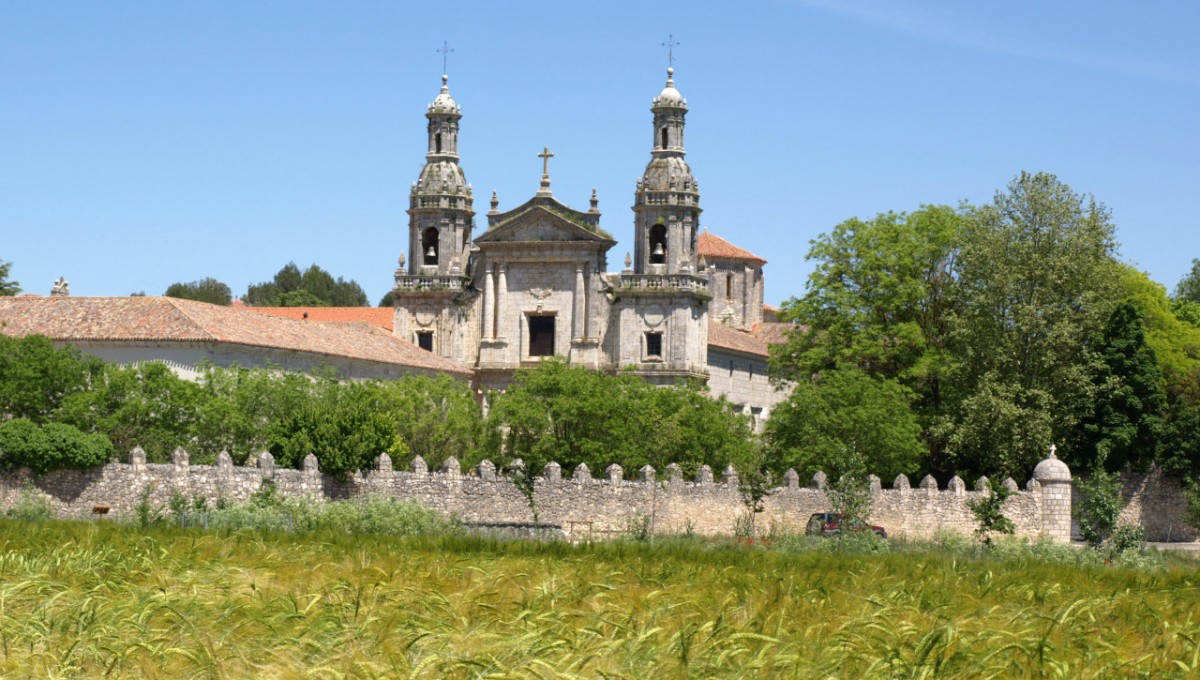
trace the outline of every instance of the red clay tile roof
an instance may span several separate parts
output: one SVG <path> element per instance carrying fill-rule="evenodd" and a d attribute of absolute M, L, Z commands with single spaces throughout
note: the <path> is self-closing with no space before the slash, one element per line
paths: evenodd
<path fill-rule="evenodd" d="M 393 331 L 394 311 L 393 307 L 259 307 L 245 306 L 246 310 L 262 314 L 301 320 L 305 319 L 304 313 L 308 313 L 307 320 L 322 322 L 359 322 L 368 323 L 391 332 Z"/>
<path fill-rule="evenodd" d="M 769 355 L 767 342 L 748 333 L 715 321 L 710 320 L 708 330 L 708 345 L 744 353 L 757 355 L 765 357 Z"/>
<path fill-rule="evenodd" d="M 0 297 L 0 333 L 16 336 L 42 334 L 59 341 L 184 341 L 217 342 L 335 356 L 468 376 L 472 373 L 455 363 L 423 350 L 374 326 L 356 323 L 337 324 L 295 320 L 251 312 L 247 310 L 173 298 L 148 297 Z"/>
<path fill-rule="evenodd" d="M 790 329 L 796 327 L 794 324 L 781 322 L 762 322 L 757 324 L 752 328 L 751 333 L 757 338 L 769 344 L 779 344 L 787 342 L 786 332 Z"/>
<path fill-rule="evenodd" d="M 698 255 L 708 258 L 716 258 L 752 261 L 761 265 L 766 264 L 766 260 L 751 253 L 705 230 L 698 236 L 697 251 Z"/>

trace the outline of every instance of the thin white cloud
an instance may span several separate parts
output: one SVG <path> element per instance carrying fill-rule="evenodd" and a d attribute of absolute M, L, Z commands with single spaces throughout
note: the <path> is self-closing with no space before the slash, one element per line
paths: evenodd
<path fill-rule="evenodd" d="M 1043 61 L 1111 71 L 1155 80 L 1195 84 L 1199 82 L 1194 69 L 1153 59 L 1065 44 L 1053 44 L 1031 38 L 1001 33 L 999 29 L 985 25 L 966 16 L 946 10 L 932 11 L 928 8 L 904 2 L 881 2 L 874 0 L 792 0 L 797 4 L 871 24 L 913 37 L 974 50 Z"/>

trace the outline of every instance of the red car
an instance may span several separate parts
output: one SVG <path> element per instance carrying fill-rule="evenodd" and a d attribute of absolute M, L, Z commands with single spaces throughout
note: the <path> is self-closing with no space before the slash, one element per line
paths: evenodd
<path fill-rule="evenodd" d="M 814 513 L 809 519 L 806 530 L 807 535 L 831 536 L 841 534 L 841 514 L 831 513 Z M 871 531 L 882 538 L 887 538 L 887 532 L 883 527 L 867 524 L 859 519 L 852 519 L 845 528 L 850 532 Z"/>

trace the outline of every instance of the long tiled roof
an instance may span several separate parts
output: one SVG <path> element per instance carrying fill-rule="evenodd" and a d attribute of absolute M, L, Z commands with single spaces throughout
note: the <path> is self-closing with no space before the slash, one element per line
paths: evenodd
<path fill-rule="evenodd" d="M 357 322 L 368 323 L 392 332 L 394 320 L 394 309 L 390 307 L 255 307 L 247 306 L 242 309 L 257 313 L 300 320 L 324 322 Z"/>
<path fill-rule="evenodd" d="M 0 298 L 0 333 L 17 336 L 40 334 L 62 341 L 139 341 L 216 342 L 334 356 L 468 376 L 470 371 L 373 326 L 357 323 L 325 323 L 296 320 L 252 312 L 242 309 L 172 298 L 140 297 L 38 297 Z"/>
<path fill-rule="evenodd" d="M 737 329 L 710 319 L 708 345 L 735 351 L 763 356 L 769 356 L 769 346 L 786 342 L 786 331 L 794 325 L 786 323 L 759 323 L 749 332 Z"/>
<path fill-rule="evenodd" d="M 747 251 L 707 231 L 699 233 L 697 244 L 697 254 L 706 258 L 717 258 L 750 261 L 755 262 L 761 265 L 766 264 L 766 260 Z"/>
<path fill-rule="evenodd" d="M 719 322 L 710 320 L 708 331 L 708 345 L 744 353 L 758 355 L 765 357 L 770 355 L 767 342 L 748 333 L 731 327 Z"/>

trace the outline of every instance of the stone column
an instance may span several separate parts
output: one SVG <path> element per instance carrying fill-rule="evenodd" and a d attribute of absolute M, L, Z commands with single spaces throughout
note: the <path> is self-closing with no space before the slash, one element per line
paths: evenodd
<path fill-rule="evenodd" d="M 1033 478 L 1040 486 L 1042 505 L 1042 532 L 1056 543 L 1069 543 L 1071 539 L 1072 509 L 1072 477 L 1068 466 L 1055 455 L 1056 446 L 1051 446 L 1049 457 L 1038 464 L 1033 473 Z"/>
<path fill-rule="evenodd" d="M 496 321 L 496 331 L 493 337 L 506 338 L 505 327 L 506 327 L 505 320 L 507 315 L 506 302 L 506 296 L 508 288 L 507 279 L 507 263 L 500 263 L 498 266 L 498 279 L 496 309 L 495 313 Z"/>
<path fill-rule="evenodd" d="M 578 340 L 582 339 L 584 332 L 585 300 L 585 283 L 582 263 L 576 263 L 576 269 L 573 312 L 573 323 L 572 340 Z"/>
<path fill-rule="evenodd" d="M 494 295 L 492 269 L 490 264 L 485 267 L 484 283 L 483 310 L 483 322 L 482 337 L 485 339 L 490 339 L 494 337 Z"/>

